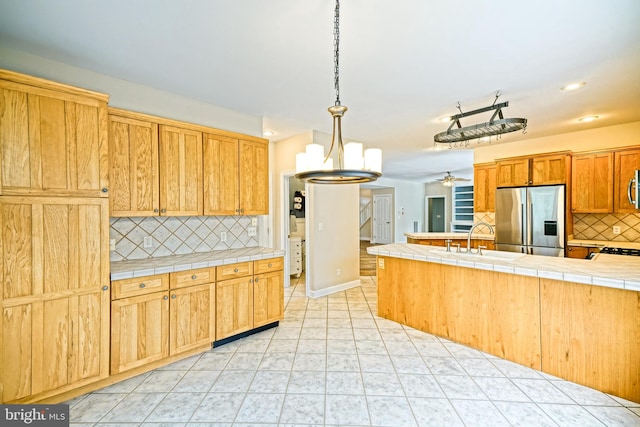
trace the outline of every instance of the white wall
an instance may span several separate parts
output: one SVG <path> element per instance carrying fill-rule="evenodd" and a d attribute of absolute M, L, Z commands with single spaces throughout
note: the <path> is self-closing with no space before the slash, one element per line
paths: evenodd
<path fill-rule="evenodd" d="M 474 148 L 474 163 L 492 162 L 496 159 L 526 155 L 568 150 L 576 152 L 615 148 L 636 145 L 640 144 L 640 121 L 630 123 L 562 134 L 502 144 L 485 144 Z"/>
<path fill-rule="evenodd" d="M 146 86 L 118 79 L 102 74 L 11 49 L 0 45 L 0 67 L 11 70 L 91 90 L 108 94 L 110 106 L 202 125 L 262 137 L 262 117 L 242 113 Z"/>
<path fill-rule="evenodd" d="M 392 187 L 395 189 L 394 194 L 394 204 L 395 208 L 394 217 L 394 242 L 401 243 L 406 243 L 405 232 L 413 232 L 413 225 L 414 221 L 418 221 L 418 231 L 424 230 L 424 202 L 425 190 L 424 183 L 385 178 L 383 177 L 376 181 L 376 185 L 382 187 Z"/>

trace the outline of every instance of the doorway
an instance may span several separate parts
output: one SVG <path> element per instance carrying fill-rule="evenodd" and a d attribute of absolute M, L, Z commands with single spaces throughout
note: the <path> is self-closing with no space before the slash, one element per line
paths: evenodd
<path fill-rule="evenodd" d="M 446 226 L 445 220 L 446 216 L 446 196 L 426 196 L 425 209 L 426 219 L 425 223 L 427 226 L 427 232 L 446 232 Z"/>
<path fill-rule="evenodd" d="M 372 218 L 373 222 L 373 235 L 370 243 L 383 244 L 388 244 L 392 243 L 393 236 L 392 229 L 392 194 L 373 194 L 373 214 Z"/>

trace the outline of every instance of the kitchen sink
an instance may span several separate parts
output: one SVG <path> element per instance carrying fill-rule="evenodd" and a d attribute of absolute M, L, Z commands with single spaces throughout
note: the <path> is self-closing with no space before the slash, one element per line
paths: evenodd
<path fill-rule="evenodd" d="M 473 251 L 469 253 L 462 249 L 461 252 L 456 252 L 456 248 L 452 248 L 450 252 L 449 252 L 444 248 L 432 250 L 431 252 L 439 256 L 473 261 L 477 262 L 486 261 L 502 261 L 511 262 L 524 256 L 525 254 L 521 253 L 491 250 L 483 250 L 481 255 L 477 252 Z"/>

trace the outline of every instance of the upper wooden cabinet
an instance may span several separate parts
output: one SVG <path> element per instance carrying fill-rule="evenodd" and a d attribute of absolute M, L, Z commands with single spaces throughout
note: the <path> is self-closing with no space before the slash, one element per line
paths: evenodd
<path fill-rule="evenodd" d="M 559 153 L 557 154 L 544 155 L 498 160 L 496 170 L 496 183 L 497 187 L 510 187 L 534 185 L 548 185 L 563 184 L 567 183 L 570 177 L 571 163 L 571 156 L 566 153 Z"/>
<path fill-rule="evenodd" d="M 634 176 L 634 171 L 640 168 L 640 148 L 620 151 L 615 152 L 614 163 L 614 211 L 620 213 L 637 213 L 640 211 L 635 209 L 628 199 L 628 186 L 629 182 Z M 638 182 L 636 185 L 640 185 Z"/>
<path fill-rule="evenodd" d="M 107 95 L 102 94 L 0 69 L 0 195 L 30 195 L 98 197 L 108 197 Z"/>
<path fill-rule="evenodd" d="M 496 163 L 489 163 L 487 164 L 480 164 L 474 165 L 474 212 L 494 212 L 495 210 L 496 173 Z"/>
<path fill-rule="evenodd" d="M 613 175 L 614 152 L 600 152 L 602 153 L 578 154 L 573 156 L 572 167 L 571 194 L 571 211 L 574 213 L 606 213 L 613 212 Z"/>
<path fill-rule="evenodd" d="M 202 133 L 197 131 L 189 130 L 171 126 L 159 125 L 159 157 L 160 179 L 160 213 L 169 216 L 203 215 L 202 154 Z"/>
<path fill-rule="evenodd" d="M 108 377 L 109 355 L 109 275 L 108 232 L 109 228 L 108 201 L 103 198 L 82 198 L 3 196 L 0 199 L 0 261 L 3 286 L 0 295 L 2 314 L 0 318 L 0 382 L 2 386 L 1 402 L 37 401 Z"/>
<path fill-rule="evenodd" d="M 110 181 L 111 185 L 110 200 L 111 216 L 117 217 L 152 216 L 158 214 L 160 205 L 159 196 L 158 141 L 158 124 L 109 114 L 109 145 Z"/>
<path fill-rule="evenodd" d="M 264 141 L 252 141 L 213 134 L 204 134 L 204 183 L 205 215 L 259 215 L 268 214 L 268 143 Z"/>

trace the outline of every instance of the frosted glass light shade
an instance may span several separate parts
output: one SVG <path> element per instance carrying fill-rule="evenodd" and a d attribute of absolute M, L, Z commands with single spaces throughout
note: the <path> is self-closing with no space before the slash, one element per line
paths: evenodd
<path fill-rule="evenodd" d="M 318 170 L 322 169 L 324 160 L 324 147 L 319 144 L 307 144 L 306 147 L 306 154 L 307 170 Z"/>
<path fill-rule="evenodd" d="M 382 157 L 382 153 L 381 149 L 371 148 L 364 151 L 364 169 L 379 172 L 381 173 Z"/>
<path fill-rule="evenodd" d="M 350 143 L 344 145 L 344 157 L 345 155 L 344 165 L 345 169 L 363 169 L 364 165 L 363 152 L 363 147 L 361 143 L 350 142 Z"/>

